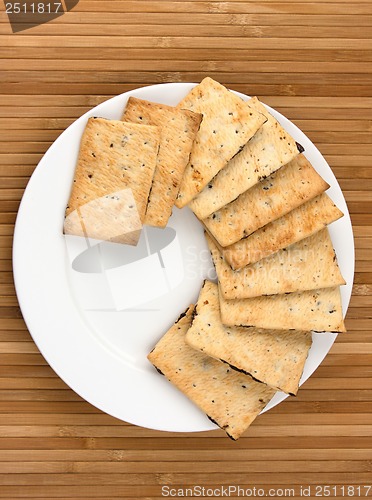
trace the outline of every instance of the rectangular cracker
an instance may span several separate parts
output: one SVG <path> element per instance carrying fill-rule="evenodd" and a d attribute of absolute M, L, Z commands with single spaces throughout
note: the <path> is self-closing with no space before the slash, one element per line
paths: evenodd
<path fill-rule="evenodd" d="M 217 82 L 209 78 L 205 78 L 200 84 L 193 88 L 189 94 L 179 103 L 177 107 L 203 114 L 203 119 L 193 145 L 189 162 L 185 170 L 176 202 L 176 207 L 181 208 L 188 204 L 228 162 L 236 154 L 240 151 L 267 119 L 265 115 L 258 112 L 249 104 Z"/>
<path fill-rule="evenodd" d="M 217 211 L 203 221 L 208 230 L 218 242 L 223 247 L 233 244 L 260 228 L 293 210 L 302 204 L 325 191 L 329 186 L 315 170 L 305 156 L 300 154 L 289 163 L 267 178 L 239 196 L 236 200 Z"/>
<path fill-rule="evenodd" d="M 337 263 L 335 254 L 329 234 L 328 229 L 324 228 L 313 235 L 273 254 L 255 263 L 245 267 L 238 271 L 234 271 L 227 263 L 210 237 L 206 235 L 208 245 L 210 249 L 215 266 L 223 297 L 227 299 L 249 298 L 264 295 L 278 294 L 329 287 L 345 284 Z"/>
<path fill-rule="evenodd" d="M 275 393 L 273 389 L 254 380 L 249 376 L 235 371 L 225 364 L 201 353 L 187 345 L 185 341 L 185 335 L 191 324 L 193 312 L 193 306 L 191 306 L 159 341 L 148 356 L 151 363 L 200 408 L 215 423 L 229 435 L 234 440 L 239 438 L 265 406 Z"/>
<path fill-rule="evenodd" d="M 235 157 L 231 159 L 228 163 L 188 205 L 199 219 L 204 219 L 234 200 L 241 194 L 249 189 L 258 182 L 288 163 L 303 150 L 296 142 L 283 128 L 279 123 L 267 110 L 255 96 L 248 102 L 253 108 L 267 116 L 268 120 L 261 127 L 253 137 Z"/>
<path fill-rule="evenodd" d="M 151 102 L 133 97 L 130 97 L 123 115 L 122 120 L 134 123 L 157 126 L 160 130 L 160 145 L 145 218 L 145 224 L 160 227 L 165 227 L 172 212 L 183 174 L 189 159 L 194 139 L 202 119 L 202 115 L 188 110 Z"/>
<path fill-rule="evenodd" d="M 233 368 L 250 375 L 257 380 L 274 388 L 293 395 L 297 394 L 300 380 L 308 353 L 312 343 L 312 336 L 310 331 L 278 330 L 268 330 L 230 326 L 224 326 L 221 321 L 218 289 L 218 285 L 207 280 L 203 285 L 198 299 L 192 324 L 186 335 L 186 342 L 192 347 L 199 350 L 205 354 L 227 363 Z"/>
<path fill-rule="evenodd" d="M 115 193 L 92 200 L 67 215 L 64 222 L 64 234 L 68 235 L 81 236 L 87 238 L 131 245 L 137 245 L 141 233 L 142 225 L 131 189 L 124 189 Z"/>
<path fill-rule="evenodd" d="M 259 229 L 247 237 L 227 247 L 222 247 L 214 240 L 225 259 L 234 270 L 238 270 L 246 266 L 254 263 L 288 246 L 312 235 L 326 226 L 342 217 L 343 213 L 336 206 L 326 193 L 322 194 L 298 207 L 287 214 Z"/>
<path fill-rule="evenodd" d="M 65 234 L 73 234 L 80 235 L 83 229 L 85 237 L 134 244 L 138 243 L 139 233 L 144 220 L 148 197 L 154 173 L 160 138 L 158 127 L 141 125 L 100 118 L 89 118 L 81 140 L 80 150 L 72 188 L 67 208 L 64 229 Z"/>
<path fill-rule="evenodd" d="M 227 300 L 220 294 L 221 321 L 226 325 L 252 326 L 265 329 L 284 329 L 311 330 L 317 332 L 346 332 L 343 319 L 340 287 L 329 288 L 285 294 L 259 297 L 248 299 Z"/>

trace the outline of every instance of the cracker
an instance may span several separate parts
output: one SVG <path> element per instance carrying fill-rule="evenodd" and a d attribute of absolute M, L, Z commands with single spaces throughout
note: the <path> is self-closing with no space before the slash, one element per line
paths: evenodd
<path fill-rule="evenodd" d="M 200 408 L 207 414 L 209 418 L 221 428 L 233 439 L 238 439 L 258 415 L 275 393 L 273 389 L 254 380 L 249 376 L 235 371 L 225 364 L 201 353 L 187 345 L 185 341 L 185 335 L 191 324 L 193 311 L 192 305 L 160 340 L 148 356 L 151 363 Z"/>
<path fill-rule="evenodd" d="M 231 367 L 250 375 L 257 380 L 274 388 L 293 395 L 297 394 L 300 380 L 308 353 L 312 343 L 312 337 L 310 331 L 268 330 L 229 326 L 224 326 L 221 321 L 218 289 L 218 285 L 207 280 L 201 289 L 192 324 L 186 335 L 186 342 L 192 347 L 199 350 L 205 354 L 228 363 Z"/>
<path fill-rule="evenodd" d="M 202 115 L 191 111 L 130 97 L 123 115 L 122 119 L 126 121 L 141 124 L 158 126 L 160 130 L 160 145 L 145 218 L 145 224 L 160 227 L 165 227 L 172 212 L 183 174 L 189 159 L 194 139 L 202 119 Z"/>
<path fill-rule="evenodd" d="M 93 200 L 78 208 L 66 216 L 64 224 L 64 233 L 77 236 L 83 236 L 88 238 L 132 245 L 137 245 L 141 233 L 142 225 L 131 189 L 125 189 Z"/>
<path fill-rule="evenodd" d="M 244 147 L 208 184 L 199 195 L 192 200 L 189 205 L 199 219 L 204 219 L 213 213 L 234 200 L 241 194 L 246 191 L 258 182 L 274 172 L 297 156 L 300 151 L 296 142 L 258 100 L 255 96 L 248 102 L 252 107 L 263 114 L 268 118 L 254 136 Z"/>
<path fill-rule="evenodd" d="M 343 320 L 340 287 L 329 288 L 293 293 L 259 297 L 248 299 L 227 300 L 220 294 L 221 321 L 226 325 L 252 326 L 265 329 L 281 329 L 312 330 L 318 332 L 346 332 Z"/>
<path fill-rule="evenodd" d="M 313 235 L 290 246 L 260 261 L 245 267 L 238 271 L 234 271 L 227 263 L 210 237 L 206 235 L 209 246 L 215 266 L 223 297 L 227 299 L 248 298 L 264 295 L 277 294 L 331 287 L 345 284 L 337 263 L 335 254 L 329 234 L 328 229 L 324 228 Z"/>
<path fill-rule="evenodd" d="M 177 107 L 203 114 L 203 119 L 191 152 L 190 160 L 185 170 L 176 202 L 176 207 L 181 208 L 188 204 L 228 162 L 236 154 L 240 151 L 267 119 L 264 115 L 258 112 L 249 104 L 217 82 L 209 78 L 205 78 L 200 84 L 193 88 L 189 94 L 179 103 Z"/>
<path fill-rule="evenodd" d="M 343 214 L 336 206 L 326 193 L 322 194 L 298 207 L 287 214 L 259 229 L 247 237 L 227 247 L 222 247 L 214 240 L 225 259 L 235 271 L 256 262 L 288 246 L 312 235 L 323 228 L 327 225 L 339 219 Z"/>
<path fill-rule="evenodd" d="M 144 220 L 148 197 L 155 168 L 160 139 L 157 127 L 129 123 L 99 118 L 89 118 L 81 141 L 80 150 L 71 193 L 66 211 L 66 223 L 64 229 L 66 234 L 80 234 L 79 229 L 69 222 L 71 213 L 77 210 L 84 228 L 86 237 L 114 241 L 126 242 L 126 234 L 130 244 L 137 244 L 140 229 Z"/>
<path fill-rule="evenodd" d="M 315 170 L 305 156 L 300 153 L 296 158 L 263 181 L 257 184 L 239 196 L 236 200 L 217 211 L 202 221 L 209 231 L 222 247 L 228 246 L 251 234 L 258 229 L 286 214 L 297 207 L 325 191 L 329 186 Z"/>

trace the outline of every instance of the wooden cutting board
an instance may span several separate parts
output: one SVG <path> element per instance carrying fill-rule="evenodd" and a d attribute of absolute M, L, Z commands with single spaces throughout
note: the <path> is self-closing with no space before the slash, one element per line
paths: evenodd
<path fill-rule="evenodd" d="M 364 496 L 372 476 L 372 315 L 372 4 L 370 0 L 325 2 L 320 0 L 202 1 L 82 0 L 69 12 L 48 23 L 13 34 L 2 2 L 0 6 L 0 427 L 0 498 L 75 499 L 160 498 L 173 488 L 220 487 L 262 488 L 265 494 L 278 488 L 291 490 L 286 495 L 299 498 L 309 486 L 311 496 L 326 492 L 322 487 L 329 484 L 331 497 Z M 28 180 L 43 154 L 60 133 L 85 111 L 116 94 L 140 86 L 173 81 L 200 81 L 206 74 L 248 95 L 256 95 L 295 122 L 313 141 L 328 160 L 344 192 L 351 213 L 354 229 L 357 261 L 353 294 L 346 322 L 349 333 L 339 336 L 329 355 L 299 393 L 259 418 L 237 443 L 229 441 L 221 430 L 189 435 L 157 432 L 129 425 L 104 414 L 81 399 L 58 378 L 39 353 L 24 324 L 13 286 L 11 254 L 13 228 L 19 203 Z"/>

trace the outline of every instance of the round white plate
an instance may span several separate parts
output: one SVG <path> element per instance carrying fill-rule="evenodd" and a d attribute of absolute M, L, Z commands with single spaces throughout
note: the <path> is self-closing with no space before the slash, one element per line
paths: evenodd
<path fill-rule="evenodd" d="M 129 95 L 175 106 L 195 84 L 175 83 L 145 87 L 120 95 L 101 104 L 78 119 L 54 142 L 37 167 L 26 189 L 19 211 L 15 230 L 13 256 L 15 282 L 19 302 L 29 330 L 40 351 L 57 374 L 78 394 L 97 408 L 122 420 L 138 425 L 159 430 L 192 432 L 216 428 L 202 412 L 153 368 L 145 357 L 157 341 L 189 304 L 196 300 L 204 277 L 213 278 L 214 272 L 201 227 L 189 209 L 174 210 L 166 231 L 147 228 L 137 249 L 107 243 L 87 242 L 82 238 L 65 238 L 62 233 L 65 208 L 68 200 L 82 134 L 88 117 L 99 116 L 111 119 L 120 119 Z M 345 215 L 329 227 L 340 267 L 347 284 L 341 289 L 344 313 L 348 308 L 354 272 L 354 246 L 350 218 L 342 192 L 328 164 L 310 140 L 292 123 L 276 111 L 268 108 L 284 127 L 305 149 L 306 156 L 331 187 L 328 193 Z M 314 372 L 329 350 L 336 336 L 332 334 L 316 334 L 305 368 L 302 383 Z M 264 410 L 274 407 L 287 396 L 278 392 Z"/>

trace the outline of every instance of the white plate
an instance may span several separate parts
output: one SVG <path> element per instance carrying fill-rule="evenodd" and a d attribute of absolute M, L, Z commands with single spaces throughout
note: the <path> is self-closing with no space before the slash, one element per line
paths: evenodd
<path fill-rule="evenodd" d="M 135 255 L 128 247 L 105 244 L 86 250 L 85 240 L 71 237 L 67 242 L 62 233 L 65 207 L 68 199 L 82 133 L 88 117 L 93 115 L 119 120 L 129 95 L 174 106 L 195 84 L 175 83 L 141 88 L 110 99 L 79 118 L 54 142 L 37 167 L 26 189 L 18 214 L 14 239 L 13 262 L 17 295 L 27 325 L 36 344 L 52 368 L 76 393 L 101 410 L 127 422 L 154 429 L 186 432 L 207 430 L 216 428 L 201 411 L 152 368 L 146 358 L 147 353 L 189 303 L 196 300 L 203 278 L 213 276 L 213 268 L 199 223 L 188 209 L 174 210 L 167 232 L 149 229 Z M 342 288 L 343 309 L 346 313 L 350 297 L 354 270 L 354 246 L 350 218 L 342 192 L 328 164 L 310 140 L 293 124 L 277 112 L 269 108 L 284 127 L 305 149 L 306 156 L 331 186 L 329 194 L 345 214 L 343 218 L 331 225 L 330 230 L 340 267 L 348 284 Z M 314 372 L 329 350 L 336 336 L 332 334 L 314 335 L 314 342 L 305 366 L 302 383 Z M 278 392 L 265 409 L 272 408 L 287 396 Z M 142 288 L 134 285 L 143 279 Z M 105 269 L 97 268 L 99 262 Z"/>

